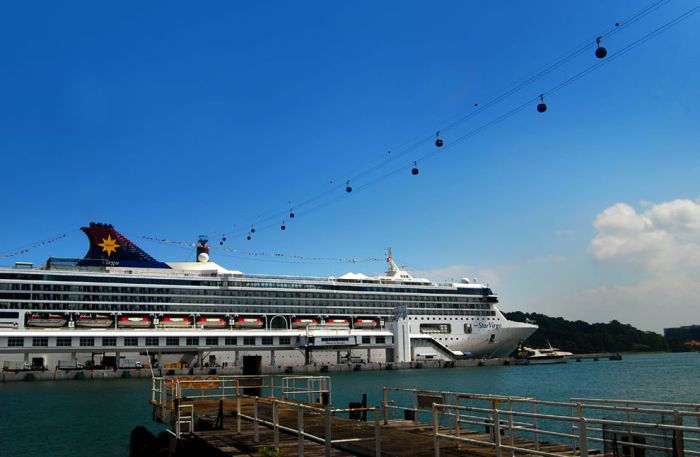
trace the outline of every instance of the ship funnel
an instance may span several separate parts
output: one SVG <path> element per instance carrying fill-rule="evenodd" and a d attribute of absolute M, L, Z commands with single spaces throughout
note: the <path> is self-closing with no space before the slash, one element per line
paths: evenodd
<path fill-rule="evenodd" d="M 205 263 L 209 261 L 209 255 L 210 249 L 208 245 L 207 246 L 208 241 L 208 237 L 204 236 L 205 235 L 200 235 L 196 249 L 196 258 L 197 262 Z"/>

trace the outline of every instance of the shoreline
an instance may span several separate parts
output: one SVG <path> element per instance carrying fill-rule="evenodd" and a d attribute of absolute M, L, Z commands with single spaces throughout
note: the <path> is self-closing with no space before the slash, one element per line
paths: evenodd
<path fill-rule="evenodd" d="M 194 376 L 201 377 L 227 375 L 243 375 L 243 366 L 235 367 L 175 368 L 156 368 L 152 373 L 150 368 L 130 369 L 80 369 L 62 370 L 58 369 L 48 370 L 13 370 L 3 371 L 0 376 L 0 382 L 21 382 L 44 381 L 120 379 L 147 379 L 154 375 L 159 377 Z M 512 359 L 507 358 L 481 359 L 450 361 L 431 360 L 416 362 L 400 362 L 390 363 L 378 362 L 334 364 L 316 364 L 289 366 L 264 366 L 261 375 L 300 375 L 335 372 L 410 370 L 429 368 L 458 368 L 488 366 L 508 365 L 512 363 Z"/>

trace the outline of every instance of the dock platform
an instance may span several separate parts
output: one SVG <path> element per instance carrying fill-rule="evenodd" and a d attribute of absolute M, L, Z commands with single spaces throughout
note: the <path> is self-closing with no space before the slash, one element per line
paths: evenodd
<path fill-rule="evenodd" d="M 342 409 L 331 405 L 330 378 L 321 376 L 281 377 L 257 376 L 153 379 L 151 402 L 155 420 L 167 424 L 178 456 L 241 456 L 245 455 L 294 456 L 410 456 L 414 457 L 443 456 L 511 457 L 518 456 L 577 456 L 602 455 L 635 457 L 666 456 L 673 457 L 700 456 L 700 404 L 596 399 L 571 399 L 561 402 L 530 398 L 384 387 L 380 406 L 370 407 L 356 403 Z"/>

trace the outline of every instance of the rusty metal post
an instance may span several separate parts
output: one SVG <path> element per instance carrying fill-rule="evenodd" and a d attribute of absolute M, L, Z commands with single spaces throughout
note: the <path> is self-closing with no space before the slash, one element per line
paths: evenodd
<path fill-rule="evenodd" d="M 501 441 L 500 430 L 501 432 L 500 424 L 500 420 L 498 411 L 495 407 L 492 411 L 493 428 L 495 448 L 495 457 L 502 457 Z"/>
<path fill-rule="evenodd" d="M 258 396 L 254 397 L 254 442 L 259 442 L 259 433 L 258 412 Z"/>
<path fill-rule="evenodd" d="M 374 414 L 374 419 L 375 425 L 374 423 L 375 433 L 375 457 L 381 457 L 381 428 L 380 424 L 379 411 L 375 407 Z"/>
<path fill-rule="evenodd" d="M 273 416 L 273 443 L 275 448 L 279 448 L 279 409 L 278 400 L 273 400 L 273 408 L 272 412 Z"/>
<path fill-rule="evenodd" d="M 581 417 L 579 421 L 579 446 L 580 448 L 579 453 L 580 457 L 588 457 L 588 447 L 587 426 L 587 422 L 585 417 Z"/>
<path fill-rule="evenodd" d="M 685 454 L 684 449 L 684 439 L 682 430 L 678 429 L 679 430 L 674 430 L 673 437 L 673 457 L 684 457 Z M 674 425 L 679 426 L 679 427 L 683 426 L 683 420 L 681 414 L 675 409 L 673 413 L 674 417 Z"/>
<path fill-rule="evenodd" d="M 298 453 L 299 457 L 303 457 L 304 455 L 304 411 L 302 405 L 297 405 L 297 418 L 298 440 Z"/>
<path fill-rule="evenodd" d="M 433 403 L 433 433 L 434 457 L 440 457 L 439 436 L 438 437 L 439 430 L 439 417 L 437 405 Z"/>
<path fill-rule="evenodd" d="M 332 433 L 331 413 L 331 409 L 330 405 L 325 405 L 324 426 L 325 453 L 325 457 L 331 457 L 332 440 L 331 431 Z"/>

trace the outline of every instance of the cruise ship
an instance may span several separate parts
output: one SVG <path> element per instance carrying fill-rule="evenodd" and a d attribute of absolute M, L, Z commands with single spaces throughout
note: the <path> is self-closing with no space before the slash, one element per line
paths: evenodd
<path fill-rule="evenodd" d="M 321 359 L 339 363 L 354 361 L 405 362 L 427 359 L 450 360 L 506 356 L 538 328 L 534 325 L 507 320 L 496 306 L 498 299 L 488 286 L 465 279 L 455 283 L 438 284 L 415 277 L 398 267 L 389 253 L 386 273 L 375 277 L 352 272 L 339 277 L 294 277 L 245 274 L 213 263 L 205 238 L 197 244 L 195 261 L 164 263 L 153 258 L 108 224 L 92 223 L 81 229 L 90 241 L 89 249 L 83 259 L 49 258 L 41 268 L 22 261 L 0 270 L 0 364 L 48 369 L 64 363 L 117 365 L 139 363 L 163 366 L 165 362 L 206 365 L 239 365 L 242 357 L 255 355 L 272 365 L 310 364 Z"/>

